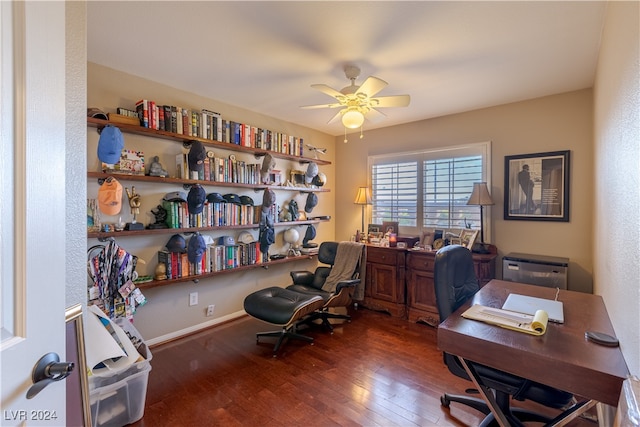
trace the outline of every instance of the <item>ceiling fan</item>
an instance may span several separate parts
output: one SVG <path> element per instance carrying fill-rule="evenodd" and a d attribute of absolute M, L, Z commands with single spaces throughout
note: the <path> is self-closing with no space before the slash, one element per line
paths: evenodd
<path fill-rule="evenodd" d="M 355 80 L 360 74 L 360 68 L 353 65 L 347 65 L 344 69 L 346 76 L 352 83 L 338 91 L 324 84 L 314 84 L 310 86 L 334 98 L 337 102 L 326 104 L 303 106 L 302 109 L 331 108 L 342 108 L 327 123 L 331 123 L 341 117 L 343 125 L 347 128 L 355 129 L 362 126 L 365 118 L 374 122 L 386 116 L 376 108 L 403 107 L 408 106 L 410 101 L 410 95 L 401 95 L 377 97 L 374 96 L 389 84 L 383 80 L 373 76 L 368 77 L 361 85 L 356 85 Z"/>

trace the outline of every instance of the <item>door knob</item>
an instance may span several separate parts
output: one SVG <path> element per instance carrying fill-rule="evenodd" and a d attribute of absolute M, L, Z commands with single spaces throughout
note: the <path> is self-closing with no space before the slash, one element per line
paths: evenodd
<path fill-rule="evenodd" d="M 34 397 L 47 386 L 53 382 L 61 380 L 70 375 L 74 368 L 74 363 L 70 362 L 60 362 L 59 356 L 54 352 L 46 354 L 40 358 L 34 367 L 32 373 L 32 378 L 33 384 L 29 389 L 26 396 L 28 400 Z"/>

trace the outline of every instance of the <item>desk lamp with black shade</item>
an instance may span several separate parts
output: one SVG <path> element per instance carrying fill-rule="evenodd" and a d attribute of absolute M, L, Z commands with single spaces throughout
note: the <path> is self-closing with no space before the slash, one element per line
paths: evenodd
<path fill-rule="evenodd" d="M 365 214 L 365 206 L 372 204 L 370 191 L 368 187 L 359 187 L 358 192 L 354 201 L 354 204 L 361 205 L 362 209 L 361 219 L 362 219 L 361 229 L 360 229 L 359 233 L 365 233 L 364 224 L 365 224 L 364 220 Z M 360 236 L 358 236 L 358 242 Z"/>
<path fill-rule="evenodd" d="M 484 240 L 484 223 L 483 214 L 484 206 L 495 205 L 488 190 L 487 183 L 485 182 L 477 182 L 473 184 L 472 194 L 467 202 L 467 205 L 474 206 L 480 206 L 480 241 L 473 245 L 473 252 L 480 253 L 490 253 Z"/>

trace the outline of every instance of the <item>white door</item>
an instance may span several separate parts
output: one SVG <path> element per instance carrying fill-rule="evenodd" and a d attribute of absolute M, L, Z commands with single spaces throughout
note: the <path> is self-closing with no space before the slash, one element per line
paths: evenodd
<path fill-rule="evenodd" d="M 0 345 L 1 383 L 1 425 L 65 425 L 65 381 L 53 382 L 32 399 L 27 399 L 26 394 L 31 385 L 32 369 L 41 356 L 55 351 L 63 362 L 65 357 L 65 121 L 65 2 L 0 2 L 0 122 L 0 136 L 2 140 L 0 164 L 0 314 L 2 335 Z"/>

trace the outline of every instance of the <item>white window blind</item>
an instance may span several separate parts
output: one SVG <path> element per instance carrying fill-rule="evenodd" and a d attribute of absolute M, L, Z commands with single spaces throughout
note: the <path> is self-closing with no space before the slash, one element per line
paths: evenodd
<path fill-rule="evenodd" d="M 468 225 L 475 229 L 480 229 L 480 212 L 478 206 L 466 206 L 467 201 L 473 189 L 473 182 L 489 181 L 487 171 L 490 167 L 490 142 L 455 147 L 389 155 L 369 156 L 372 199 L 372 223 L 381 224 L 385 221 L 398 221 L 401 234 L 419 234 L 423 229 L 444 228 L 464 228 Z"/>

